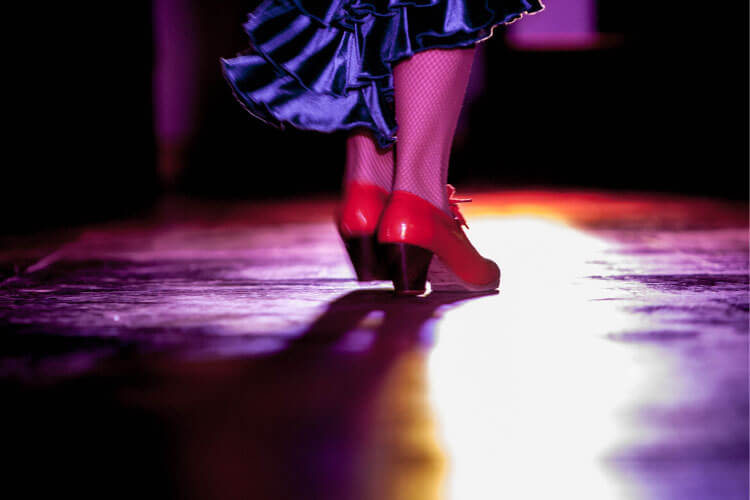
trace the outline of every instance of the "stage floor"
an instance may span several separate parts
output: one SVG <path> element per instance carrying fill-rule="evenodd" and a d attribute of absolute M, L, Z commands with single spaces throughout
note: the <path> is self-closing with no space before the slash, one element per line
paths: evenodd
<path fill-rule="evenodd" d="M 220 499 L 577 499 L 747 499 L 748 493 L 748 204 L 687 197 L 541 190 L 468 193 L 475 201 L 465 207 L 471 241 L 503 269 L 499 292 L 478 296 L 438 293 L 416 298 L 394 297 L 387 282 L 357 283 L 332 222 L 333 200 L 321 199 L 259 203 L 166 201 L 150 216 L 48 235 L 3 240 L 0 262 L 7 273 L 0 288 L 0 386 L 3 390 L 6 451 L 21 471 L 33 470 L 40 480 L 23 483 L 29 493 L 49 487 L 85 496 Z"/>

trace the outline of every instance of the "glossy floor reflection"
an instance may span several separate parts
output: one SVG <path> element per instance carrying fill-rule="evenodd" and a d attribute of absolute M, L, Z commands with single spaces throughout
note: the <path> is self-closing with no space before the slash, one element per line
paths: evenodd
<path fill-rule="evenodd" d="M 422 298 L 397 298 L 385 283 L 357 285 L 330 220 L 331 201 L 218 205 L 168 204 L 152 218 L 88 229 L 6 281 L 0 287 L 0 373 L 9 415 L 18 464 L 70 479 L 78 493 L 130 497 L 146 489 L 161 498 L 482 499 L 486 498 L 709 499 L 748 498 L 748 266 L 747 205 L 691 198 L 538 191 L 480 193 L 467 211 L 472 241 L 504 269 L 500 292 L 476 296 L 436 293 Z M 0 254 L 0 260 L 18 258 L 18 249 Z M 84 452 L 76 462 L 68 459 L 71 448 Z"/>

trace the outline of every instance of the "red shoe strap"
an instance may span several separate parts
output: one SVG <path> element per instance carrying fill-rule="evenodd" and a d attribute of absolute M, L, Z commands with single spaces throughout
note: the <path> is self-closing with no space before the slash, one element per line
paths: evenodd
<path fill-rule="evenodd" d="M 450 184 L 446 184 L 446 189 L 448 197 L 449 207 L 454 218 L 460 226 L 464 226 L 468 229 L 469 227 L 463 215 L 460 211 L 458 203 L 463 203 L 470 202 L 473 200 L 470 198 L 458 198 L 454 196 L 456 191 L 455 187 Z"/>

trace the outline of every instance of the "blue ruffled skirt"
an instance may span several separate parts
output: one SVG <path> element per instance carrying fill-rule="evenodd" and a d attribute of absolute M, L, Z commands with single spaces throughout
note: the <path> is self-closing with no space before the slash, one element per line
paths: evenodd
<path fill-rule="evenodd" d="M 364 126 L 373 132 L 382 148 L 394 143 L 397 126 L 394 113 L 392 68 L 395 63 L 425 49 L 469 46 L 489 37 L 495 26 L 515 21 L 523 15 L 541 11 L 545 6 L 538 0 L 266 0 L 250 14 L 244 28 L 250 39 L 250 49 L 231 59 L 222 59 L 223 72 L 237 99 L 253 116 L 281 128 L 288 124 L 296 128 L 329 132 Z"/>

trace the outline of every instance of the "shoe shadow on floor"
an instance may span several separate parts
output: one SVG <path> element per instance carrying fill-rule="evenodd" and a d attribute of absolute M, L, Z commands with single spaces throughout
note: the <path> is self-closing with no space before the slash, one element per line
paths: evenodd
<path fill-rule="evenodd" d="M 221 480 L 207 484 L 202 496 L 211 499 L 219 488 L 223 499 L 231 492 L 263 498 L 392 498 L 405 483 L 424 494 L 421 498 L 434 498 L 429 492 L 441 485 L 444 463 L 431 430 L 433 425 L 427 395 L 426 360 L 441 311 L 465 301 L 496 294 L 435 293 L 425 297 L 398 297 L 388 290 L 355 290 L 331 302 L 325 312 L 283 350 L 261 361 L 249 363 L 242 384 L 243 398 L 230 403 L 236 410 L 233 430 L 212 423 L 202 431 L 218 440 L 211 449 L 235 451 L 227 456 L 243 457 L 244 465 L 232 472 L 217 466 L 216 474 Z M 196 477 L 205 466 L 205 448 L 195 443 L 184 450 L 183 456 L 192 458 L 183 477 Z M 217 417 L 226 411 L 213 407 Z M 407 456 L 423 457 L 415 461 Z"/>
<path fill-rule="evenodd" d="M 180 429 L 169 454 L 182 457 L 171 477 L 181 478 L 177 489 L 188 488 L 193 498 L 324 498 L 328 499 L 391 498 L 405 481 L 426 494 L 422 498 L 434 498 L 427 492 L 441 484 L 443 457 L 437 448 L 427 394 L 426 363 L 434 329 L 442 309 L 470 300 L 494 294 L 437 293 L 424 297 L 398 297 L 388 290 L 356 290 L 338 298 L 301 334 L 280 351 L 265 357 L 220 363 L 215 372 L 195 372 L 185 379 L 161 385 L 151 402 L 158 401 L 156 412 L 175 420 L 168 427 Z"/>
<path fill-rule="evenodd" d="M 370 290 L 362 289 L 348 293 L 331 302 L 324 313 L 319 317 L 296 339 L 289 344 L 287 351 L 317 343 L 320 347 L 333 347 L 348 334 L 358 331 L 362 321 L 374 313 L 378 313 L 376 322 L 364 326 L 372 332 L 372 347 L 381 348 L 394 343 L 402 348 L 409 348 L 419 344 L 427 345 L 431 341 L 432 331 L 428 323 L 435 318 L 439 309 L 490 295 L 498 295 L 497 291 L 478 293 L 446 292 L 432 293 L 424 297 L 398 296 L 389 290 Z"/>

